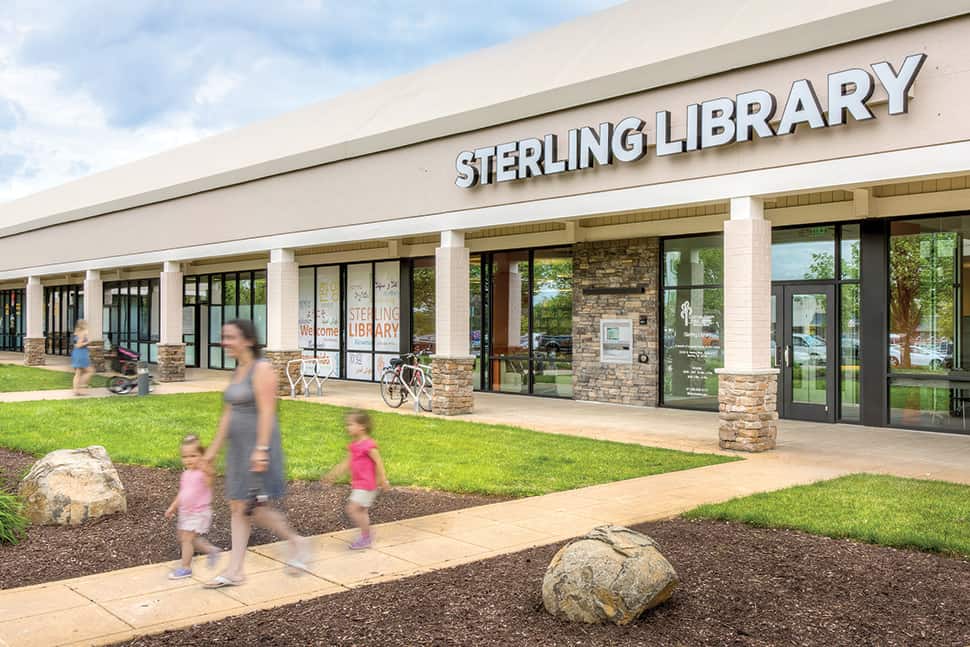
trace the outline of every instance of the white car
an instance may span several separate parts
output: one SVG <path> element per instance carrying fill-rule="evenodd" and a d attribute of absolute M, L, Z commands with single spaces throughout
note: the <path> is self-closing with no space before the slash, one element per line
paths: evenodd
<path fill-rule="evenodd" d="M 910 366 L 905 368 L 928 368 L 931 370 L 939 370 L 945 367 L 947 364 L 948 357 L 931 348 L 917 345 L 910 345 Z M 897 344 L 890 345 L 890 362 L 893 367 L 900 367 L 902 359 L 902 352 L 901 347 Z"/>

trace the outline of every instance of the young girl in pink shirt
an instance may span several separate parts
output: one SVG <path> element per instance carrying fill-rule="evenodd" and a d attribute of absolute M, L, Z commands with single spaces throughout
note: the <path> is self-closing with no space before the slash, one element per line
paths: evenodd
<path fill-rule="evenodd" d="M 348 435 L 351 441 L 348 447 L 348 457 L 324 476 L 325 483 L 332 484 L 337 477 L 349 472 L 351 479 L 351 490 L 346 509 L 348 515 L 361 532 L 360 537 L 350 545 L 351 549 L 358 550 L 370 547 L 372 542 L 370 530 L 369 509 L 376 498 L 378 487 L 385 491 L 390 488 L 376 442 L 371 436 L 372 427 L 370 418 L 367 413 L 360 411 L 352 411 L 347 414 L 345 420 Z"/>
<path fill-rule="evenodd" d="M 179 542 L 181 546 L 181 565 L 169 574 L 169 579 L 184 579 L 192 576 L 191 561 L 197 550 L 208 555 L 207 561 L 210 568 L 214 567 L 221 551 L 203 537 L 209 530 L 212 516 L 211 507 L 212 490 L 211 485 L 211 475 L 199 468 L 199 461 L 203 455 L 204 449 L 198 437 L 194 435 L 188 435 L 181 441 L 181 457 L 184 470 L 180 479 L 179 492 L 166 511 L 165 516 L 170 519 L 178 512 L 177 530 Z"/>

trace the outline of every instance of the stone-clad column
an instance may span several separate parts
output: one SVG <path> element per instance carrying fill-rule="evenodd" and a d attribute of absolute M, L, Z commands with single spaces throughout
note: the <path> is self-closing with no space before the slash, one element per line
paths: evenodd
<path fill-rule="evenodd" d="M 165 262 L 160 277 L 160 336 L 157 361 L 160 382 L 173 382 L 184 381 L 186 369 L 182 319 L 183 309 L 183 281 L 184 277 L 181 264 L 177 262 Z"/>
<path fill-rule="evenodd" d="M 748 451 L 764 451 L 775 447 L 777 431 L 777 387 L 778 369 L 770 368 L 771 223 L 764 218 L 764 207 L 761 199 L 749 197 L 731 199 L 731 217 L 724 224 L 724 335 L 725 366 L 717 371 L 719 375 L 719 438 L 721 448 Z"/>
<path fill-rule="evenodd" d="M 436 323 L 435 332 L 436 350 L 432 362 L 433 398 L 432 403 L 433 411 L 441 415 L 457 415 L 470 413 L 473 408 L 473 382 L 474 358 L 469 352 L 469 250 L 465 245 L 463 232 L 446 231 L 441 233 L 441 245 L 436 251 Z"/>
<path fill-rule="evenodd" d="M 277 374 L 278 382 L 278 393 L 282 395 L 290 395 L 290 385 L 286 373 L 287 362 L 301 358 L 302 354 L 299 343 L 299 267 L 295 260 L 294 251 L 287 249 L 276 249 L 271 251 L 270 261 L 267 267 L 267 344 L 265 356 L 272 364 Z M 302 385 L 298 382 L 296 386 L 296 393 L 302 393 Z"/>
<path fill-rule="evenodd" d="M 83 286 L 84 290 L 84 316 L 88 324 L 89 336 L 89 352 L 91 364 L 97 373 L 105 371 L 105 365 L 103 331 L 103 284 L 99 270 L 87 270 Z"/>
<path fill-rule="evenodd" d="M 24 361 L 26 366 L 40 366 L 45 364 L 45 349 L 44 316 L 45 309 L 43 285 L 39 277 L 33 276 L 28 278 L 25 293 L 25 299 L 26 311 L 25 316 Z"/>

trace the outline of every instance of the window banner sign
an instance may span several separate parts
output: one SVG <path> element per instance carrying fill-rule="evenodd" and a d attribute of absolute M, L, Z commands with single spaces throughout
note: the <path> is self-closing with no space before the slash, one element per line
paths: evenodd
<path fill-rule="evenodd" d="M 375 294 L 375 350 L 380 351 L 400 352 L 401 345 L 400 334 L 400 319 L 401 315 L 400 302 L 401 291 L 400 286 L 400 265 L 398 261 L 376 263 L 375 268 L 375 282 L 374 286 Z"/>
<path fill-rule="evenodd" d="M 368 381 L 372 379 L 372 370 L 373 356 L 370 352 L 362 353 L 357 353 L 347 352 L 347 378 L 353 380 L 361 380 Z"/>
<path fill-rule="evenodd" d="M 602 319 L 600 323 L 600 363 L 627 364 L 632 364 L 633 358 L 632 319 Z"/>
<path fill-rule="evenodd" d="M 313 268 L 302 268 L 299 273 L 299 344 L 302 349 L 314 349 L 314 307 L 313 274 Z"/>
<path fill-rule="evenodd" d="M 340 344 L 340 270 L 339 266 L 317 268 L 316 303 L 316 322 L 317 348 L 339 348 Z"/>
<path fill-rule="evenodd" d="M 795 80 L 782 104 L 771 92 L 756 89 L 688 105 L 682 112 L 686 126 L 684 136 L 678 140 L 671 136 L 672 113 L 665 109 L 655 112 L 654 143 L 656 157 L 674 155 L 753 140 L 792 135 L 798 126 L 819 129 L 848 124 L 849 117 L 858 122 L 874 120 L 876 116 L 870 108 L 878 80 L 888 100 L 888 116 L 907 114 L 909 107 L 909 93 L 927 57 L 919 53 L 906 56 L 897 69 L 887 61 L 870 64 L 871 69 L 853 68 L 827 74 L 826 89 L 827 104 L 823 110 L 817 91 L 809 79 Z M 636 162 L 646 157 L 648 144 L 646 122 L 638 116 L 629 116 L 616 123 L 609 122 L 569 129 L 562 143 L 556 133 L 462 151 L 455 159 L 456 185 L 462 189 L 589 169 L 598 166 Z"/>
<path fill-rule="evenodd" d="M 347 351 L 372 351 L 372 291 L 373 287 L 370 263 L 351 265 L 347 266 Z M 348 355 L 348 372 L 353 365 Z M 369 380 L 370 360 L 368 356 L 367 361 Z"/>

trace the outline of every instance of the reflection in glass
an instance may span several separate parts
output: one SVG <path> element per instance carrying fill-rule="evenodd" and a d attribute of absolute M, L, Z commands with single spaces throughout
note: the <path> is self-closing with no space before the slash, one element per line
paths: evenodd
<path fill-rule="evenodd" d="M 718 378 L 714 370 L 723 366 L 723 353 L 721 345 L 721 337 L 723 310 L 723 288 L 694 288 L 690 289 L 666 289 L 664 295 L 664 403 L 680 407 L 703 409 L 718 409 Z"/>
<path fill-rule="evenodd" d="M 822 280 L 835 278 L 835 226 L 820 226 L 789 229 L 773 229 L 772 234 L 772 277 L 773 281 L 792 280 Z"/>
<path fill-rule="evenodd" d="M 898 426 L 964 433 L 970 431 L 968 416 L 970 416 L 970 383 L 961 381 L 910 379 L 900 377 L 892 379 L 890 386 L 890 424 Z"/>
<path fill-rule="evenodd" d="M 792 346 L 791 357 L 791 402 L 801 404 L 827 404 L 827 382 L 826 367 L 827 357 L 826 340 L 828 336 L 827 321 L 828 304 L 826 296 L 821 294 L 792 294 L 791 313 Z"/>
<path fill-rule="evenodd" d="M 841 227 L 841 243 L 840 247 L 841 265 L 841 278 L 844 280 L 858 280 L 860 277 L 861 257 L 860 236 L 860 225 L 856 224 L 848 224 Z"/>
<path fill-rule="evenodd" d="M 418 353 L 435 353 L 435 257 L 414 259 L 411 281 L 412 299 L 412 351 Z"/>
<path fill-rule="evenodd" d="M 860 319 L 859 284 L 842 284 L 841 289 L 841 309 L 840 318 L 841 330 L 840 353 L 841 403 L 841 419 L 845 421 L 860 421 L 860 383 L 859 379 L 860 363 Z"/>
<path fill-rule="evenodd" d="M 723 236 L 719 234 L 704 236 L 695 236 L 664 240 L 664 285 L 670 287 L 674 286 L 705 285 L 718 285 L 722 283 L 723 269 Z"/>
<path fill-rule="evenodd" d="M 534 254 L 532 308 L 534 348 L 533 352 L 534 394 L 567 397 L 572 397 L 572 287 L 573 267 L 571 251 L 567 250 L 537 250 Z"/>
<path fill-rule="evenodd" d="M 480 391 L 483 387 L 481 379 L 481 366 L 483 350 L 486 346 L 483 334 L 484 323 L 487 319 L 487 312 L 484 311 L 482 294 L 483 279 L 482 275 L 483 267 L 481 255 L 471 255 L 470 260 L 469 295 L 470 329 L 470 352 L 476 359 L 473 375 L 473 388 Z"/>

